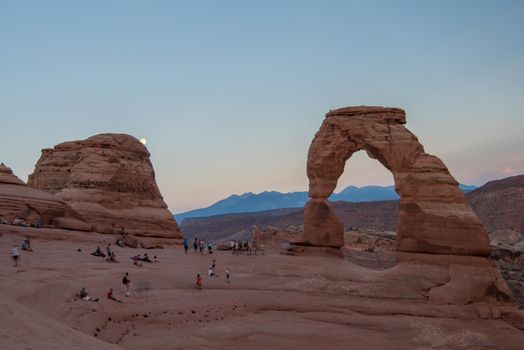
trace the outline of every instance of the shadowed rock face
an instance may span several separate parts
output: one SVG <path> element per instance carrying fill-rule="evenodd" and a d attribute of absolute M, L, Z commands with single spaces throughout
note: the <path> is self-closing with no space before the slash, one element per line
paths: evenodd
<path fill-rule="evenodd" d="M 64 201 L 48 193 L 42 192 L 29 187 L 13 173 L 10 168 L 1 163 L 0 166 L 0 216 L 9 223 L 17 218 L 21 218 L 31 225 L 40 224 L 44 225 L 53 224 L 57 221 L 67 219 L 77 226 L 86 224 L 81 221 L 80 216 L 72 210 L 70 206 Z M 66 224 L 63 228 L 70 228 Z"/>
<path fill-rule="evenodd" d="M 333 212 L 327 199 L 333 193 L 338 179 L 343 173 L 345 163 L 355 151 L 365 150 L 370 157 L 376 159 L 393 173 L 396 190 L 400 197 L 397 246 L 397 251 L 445 254 L 489 256 L 490 248 L 487 232 L 467 202 L 457 183 L 443 162 L 438 158 L 425 152 L 417 137 L 404 127 L 406 120 L 404 111 L 396 108 L 370 107 L 348 107 L 329 112 L 311 144 L 308 155 L 307 172 L 310 182 L 309 193 L 310 199 L 305 208 L 304 237 L 311 245 L 339 247 L 343 245 L 343 229 L 340 221 Z"/>
<path fill-rule="evenodd" d="M 33 174 L 29 176 L 28 186 L 52 193 L 64 200 L 85 217 L 87 221 L 93 224 L 96 231 L 107 233 L 116 233 L 123 227 L 133 234 L 140 236 L 168 238 L 180 238 L 179 227 L 169 211 L 156 185 L 154 172 L 147 149 L 134 137 L 123 134 L 100 134 L 84 140 L 61 143 L 52 149 L 44 149 Z"/>

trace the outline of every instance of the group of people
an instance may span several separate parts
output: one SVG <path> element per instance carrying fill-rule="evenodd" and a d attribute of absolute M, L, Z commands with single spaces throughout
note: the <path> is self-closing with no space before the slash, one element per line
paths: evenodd
<path fill-rule="evenodd" d="M 150 258 L 148 255 L 148 253 L 145 253 L 143 257 L 139 254 L 135 255 L 136 256 L 131 257 L 131 259 L 136 266 L 142 266 L 142 262 L 152 263 L 155 262 L 155 263 L 159 262 L 159 260 L 157 256 L 155 254 L 152 260 Z"/>
<path fill-rule="evenodd" d="M 246 251 L 246 255 L 257 255 L 258 247 L 257 242 L 254 240 L 250 242 L 246 240 L 243 244 L 240 240 L 231 240 L 230 243 L 230 247 L 233 255 L 239 255 L 241 254 L 241 250 L 245 250 Z"/>
<path fill-rule="evenodd" d="M 16 226 L 26 227 L 30 227 L 41 228 L 42 226 L 42 222 L 39 221 L 39 222 L 32 224 L 31 224 L 27 222 L 21 217 L 16 217 L 11 223 L 11 225 Z M 3 224 L 6 225 L 10 223 L 5 219 L 2 217 L 0 217 L 0 224 Z"/>
<path fill-rule="evenodd" d="M 96 297 L 91 297 L 88 292 L 86 288 L 87 287 L 83 287 L 79 293 L 78 296 L 81 300 L 85 301 L 89 301 L 98 302 L 100 298 Z M 130 287 L 131 281 L 129 277 L 129 274 L 126 272 L 122 280 L 123 285 L 124 284 L 125 291 L 125 295 L 127 298 L 130 294 Z M 114 296 L 114 289 L 112 288 L 111 287 L 107 293 L 107 299 L 112 300 L 118 302 L 122 302 L 122 300 L 118 299 Z"/>
<path fill-rule="evenodd" d="M 213 252 L 212 246 L 211 242 L 203 240 L 199 238 L 194 238 L 193 243 L 193 247 L 194 253 L 198 252 L 202 254 L 212 254 Z M 184 247 L 186 254 L 189 247 L 189 242 L 186 237 L 185 239 L 184 237 Z"/>
<path fill-rule="evenodd" d="M 216 261 L 217 260 L 213 259 L 212 263 L 208 270 L 208 277 L 214 277 L 219 278 L 219 276 L 217 272 L 216 271 Z M 202 279 L 200 274 L 197 274 L 196 279 L 195 286 L 198 290 L 202 290 Z M 228 267 L 225 268 L 226 281 L 229 285 L 230 281 L 230 272 Z"/>

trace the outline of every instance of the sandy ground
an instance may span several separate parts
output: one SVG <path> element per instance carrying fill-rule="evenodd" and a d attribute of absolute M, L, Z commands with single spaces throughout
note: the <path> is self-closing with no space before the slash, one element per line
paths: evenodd
<path fill-rule="evenodd" d="M 114 239 L 106 236 L 46 229 L 4 227 L 0 227 L 0 297 L 0 349 L 203 349 L 498 349 L 511 350 L 524 349 L 524 332 L 499 319 L 480 320 L 473 305 L 455 306 L 431 305 L 420 295 L 402 295 L 371 282 L 380 273 L 334 257 L 288 256 L 273 253 L 257 256 L 235 256 L 228 252 L 215 252 L 211 255 L 187 254 L 178 245 L 148 252 L 150 256 L 157 255 L 161 262 L 135 267 L 129 257 L 144 250 L 114 247 L 119 263 L 113 264 L 89 254 L 99 245 L 104 250 L 105 242 Z M 11 245 L 22 242 L 24 235 L 31 235 L 34 252 L 22 252 L 20 267 L 13 267 L 9 254 Z M 75 295 L 85 286 L 92 296 L 101 298 L 99 302 L 80 301 Z M 131 296 L 125 297 L 121 281 L 125 272 L 129 272 L 132 283 Z M 207 269 L 215 258 L 219 278 L 207 277 Z M 203 275 L 203 291 L 195 290 L 194 285 L 197 272 Z M 124 302 L 120 303 L 106 299 L 108 288 L 115 288 L 115 296 Z M 226 266 L 231 270 L 231 284 L 227 283 L 224 274 Z"/>

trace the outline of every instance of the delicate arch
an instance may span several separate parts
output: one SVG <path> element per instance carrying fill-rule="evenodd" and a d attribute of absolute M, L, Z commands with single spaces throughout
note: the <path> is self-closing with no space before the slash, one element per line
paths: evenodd
<path fill-rule="evenodd" d="M 307 173 L 309 180 L 309 200 L 305 208 L 304 237 L 311 245 L 339 247 L 343 245 L 343 224 L 332 210 L 327 199 L 333 192 L 344 169 L 345 163 L 356 151 L 365 150 L 370 157 L 379 160 L 393 175 L 396 190 L 400 197 L 397 237 L 397 251 L 486 256 L 490 253 L 489 239 L 486 231 L 467 202 L 457 183 L 445 165 L 438 157 L 425 153 L 416 136 L 404 127 L 406 120 L 404 111 L 398 108 L 368 107 L 343 107 L 328 113 L 320 129 L 315 136 L 308 152 Z"/>

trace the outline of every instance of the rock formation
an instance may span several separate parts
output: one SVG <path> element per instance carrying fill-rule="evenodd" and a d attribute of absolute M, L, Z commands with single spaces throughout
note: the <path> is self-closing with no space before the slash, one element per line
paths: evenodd
<path fill-rule="evenodd" d="M 162 197 L 156 184 L 154 171 L 150 159 L 150 154 L 144 145 L 132 136 L 121 134 L 100 134 L 81 141 L 64 142 L 51 149 L 44 149 L 33 174 L 29 176 L 28 186 L 51 193 L 67 202 L 89 222 L 94 225 L 94 230 L 103 233 L 118 233 L 122 227 L 136 236 L 166 238 L 180 238 L 179 228 Z"/>
<path fill-rule="evenodd" d="M 81 218 L 66 202 L 50 194 L 30 188 L 12 172 L 13 171 L 2 162 L 0 165 L 0 216 L 9 223 L 18 218 L 23 219 L 27 224 L 34 225 L 55 225 L 67 220 L 67 224 L 61 224 L 61 228 L 72 229 L 71 225 L 79 227 L 83 230 L 89 230 L 89 226 L 80 220 Z"/>
<path fill-rule="evenodd" d="M 345 163 L 355 151 L 365 150 L 370 157 L 376 159 L 393 173 L 396 191 L 400 195 L 397 246 L 397 251 L 444 254 L 489 256 L 490 247 L 487 233 L 475 214 L 468 204 L 456 181 L 451 175 L 443 162 L 438 158 L 425 152 L 417 137 L 404 127 L 406 120 L 404 111 L 396 108 L 370 107 L 348 107 L 329 112 L 311 144 L 308 155 L 307 172 L 310 182 L 309 193 L 310 199 L 305 208 L 304 237 L 311 245 L 338 247 L 343 246 L 343 225 L 332 209 L 327 199 L 333 193 L 338 179 L 343 172 Z"/>

